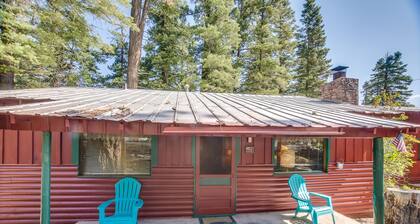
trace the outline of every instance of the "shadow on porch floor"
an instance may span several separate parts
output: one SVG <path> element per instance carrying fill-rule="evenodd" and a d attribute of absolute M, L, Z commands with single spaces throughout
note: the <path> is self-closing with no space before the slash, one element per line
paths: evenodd
<path fill-rule="evenodd" d="M 306 216 L 303 214 L 298 216 L 298 218 L 293 218 L 294 211 L 287 211 L 285 212 L 274 212 L 256 213 L 252 213 L 238 214 L 234 216 L 235 221 L 239 224 L 305 224 L 312 223 L 310 216 Z M 336 224 L 360 224 L 356 221 L 339 213 L 335 212 L 335 216 Z M 331 215 L 325 215 L 319 217 L 319 224 L 333 224 Z"/>
<path fill-rule="evenodd" d="M 299 215 L 299 218 L 293 218 L 293 211 L 288 211 L 284 212 L 275 212 L 253 213 L 238 214 L 233 216 L 233 218 L 237 224 L 308 224 L 312 223 L 309 216 Z M 200 220 L 196 218 L 184 217 L 179 217 L 175 218 L 153 218 L 143 219 L 139 220 L 139 224 L 169 224 L 167 223 L 176 224 L 200 224 Z M 339 213 L 335 212 L 336 224 L 361 224 L 354 220 Z M 319 224 L 331 224 L 333 223 L 330 215 L 326 215 L 319 218 Z M 81 221 L 76 224 L 96 224 L 99 222 L 93 221 Z"/>

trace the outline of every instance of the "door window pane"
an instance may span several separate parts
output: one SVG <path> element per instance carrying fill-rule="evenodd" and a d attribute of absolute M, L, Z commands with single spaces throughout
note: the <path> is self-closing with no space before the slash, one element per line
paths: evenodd
<path fill-rule="evenodd" d="M 232 145 L 231 138 L 215 137 L 201 137 L 200 142 L 200 174 L 230 174 L 231 172 Z"/>
<path fill-rule="evenodd" d="M 80 139 L 80 154 L 79 173 L 82 175 L 150 175 L 151 163 L 151 137 L 130 137 L 110 136 L 90 134 L 83 134 Z"/>
<path fill-rule="evenodd" d="M 298 138 L 282 138 L 278 139 L 277 149 L 276 154 L 277 160 L 277 164 L 276 171 L 283 172 L 310 171 L 323 171 L 324 145 L 324 138 L 308 138 L 300 137 Z"/>

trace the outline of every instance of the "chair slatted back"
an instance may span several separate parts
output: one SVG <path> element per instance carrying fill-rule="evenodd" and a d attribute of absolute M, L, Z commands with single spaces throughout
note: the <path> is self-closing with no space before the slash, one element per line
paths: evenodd
<path fill-rule="evenodd" d="M 310 200 L 310 196 L 308 191 L 307 190 L 306 184 L 304 179 L 301 175 L 297 174 L 294 174 L 289 178 L 288 183 L 288 184 L 292 193 L 292 195 L 301 199 L 308 200 Z M 297 201 L 299 207 L 308 207 L 309 205 L 310 204 L 305 202 L 299 201 Z"/>
<path fill-rule="evenodd" d="M 139 197 L 140 192 L 141 188 L 141 183 L 140 183 L 135 179 L 130 177 L 126 177 L 118 181 L 118 182 L 115 186 L 115 214 L 118 215 L 131 215 L 134 204 Z"/>

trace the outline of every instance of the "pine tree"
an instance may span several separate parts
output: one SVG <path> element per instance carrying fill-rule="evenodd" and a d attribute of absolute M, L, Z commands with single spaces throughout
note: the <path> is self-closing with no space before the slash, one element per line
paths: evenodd
<path fill-rule="evenodd" d="M 239 27 L 236 21 L 230 16 L 234 5 L 232 0 L 196 0 L 196 15 L 197 31 L 200 39 L 200 43 L 198 51 L 201 62 L 201 81 L 200 85 L 202 91 L 221 92 L 232 92 L 239 86 L 239 71 L 234 67 L 232 57 L 233 52 L 237 49 L 240 41 L 239 32 Z"/>
<path fill-rule="evenodd" d="M 250 41 L 250 25 L 252 21 L 252 16 L 255 10 L 249 0 L 235 0 L 235 7 L 232 14 L 237 22 L 239 27 L 240 42 L 236 50 L 233 55 L 234 63 L 236 68 L 241 69 L 245 63 L 243 54 L 246 50 Z"/>
<path fill-rule="evenodd" d="M 197 79 L 196 71 L 198 66 L 194 63 L 193 52 L 192 29 L 188 25 L 186 21 L 189 10 L 186 0 L 161 0 L 156 2 L 150 7 L 149 15 L 150 27 L 148 31 L 148 38 L 145 47 L 145 56 L 143 64 L 145 74 L 142 80 L 142 86 L 147 87 L 172 90 L 183 90 L 187 84 L 191 89 L 195 89 Z"/>
<path fill-rule="evenodd" d="M 120 26 L 118 30 L 112 32 L 113 38 L 111 45 L 113 48 L 113 52 L 109 55 L 113 59 L 113 63 L 107 68 L 111 71 L 111 74 L 105 77 L 103 81 L 104 85 L 108 87 L 115 87 L 122 88 L 125 86 L 127 78 L 128 58 L 128 36 L 125 30 L 125 26 Z"/>
<path fill-rule="evenodd" d="M 36 47 L 36 42 L 32 37 L 35 28 L 30 21 L 32 10 L 30 6 L 24 1 L 6 1 L 0 1 L 0 89 L 13 89 L 15 85 L 15 78 L 32 71 L 40 62 Z M 16 85 L 21 88 L 21 83 L 17 81 Z M 30 82 L 28 81 L 28 86 Z"/>
<path fill-rule="evenodd" d="M 302 14 L 301 22 L 302 26 L 299 30 L 297 37 L 298 38 L 297 55 L 297 73 L 293 81 L 293 92 L 307 96 L 315 97 L 320 95 L 320 87 L 325 81 L 328 75 L 330 66 L 330 60 L 327 59 L 327 55 L 329 50 L 326 46 L 326 36 L 325 34 L 322 16 L 320 12 L 320 6 L 316 4 L 315 0 L 306 0 Z"/>
<path fill-rule="evenodd" d="M 52 86 L 75 85 L 95 85 L 99 80 L 98 63 L 104 63 L 104 54 L 110 51 L 109 45 L 102 42 L 101 38 L 94 31 L 93 26 L 86 17 L 98 19 L 108 24 L 120 23 L 126 26 L 131 24 L 130 19 L 124 16 L 119 7 L 124 0 L 115 1 L 111 0 L 86 0 L 82 1 L 76 0 L 61 0 L 47 1 L 5 0 L 0 2 L 0 30 L 0 69 L 1 77 L 12 77 L 7 79 L 16 82 L 17 87 L 36 87 L 48 85 Z"/>
<path fill-rule="evenodd" d="M 291 8 L 289 0 L 278 0 L 275 14 L 277 15 L 274 19 L 274 32 L 277 38 L 279 43 L 278 58 L 280 65 L 285 68 L 289 78 L 291 78 L 293 71 L 295 67 L 296 55 L 295 53 L 297 44 L 295 39 L 296 33 L 296 29 L 294 13 L 293 9 Z M 282 92 L 282 90 L 279 91 Z"/>
<path fill-rule="evenodd" d="M 40 44 L 39 48 L 42 54 L 47 56 L 42 65 L 46 76 L 50 86 L 66 86 L 85 85 L 89 86 L 99 82 L 99 74 L 97 64 L 105 61 L 104 52 L 110 52 L 110 48 L 107 44 L 103 43 L 101 38 L 94 32 L 93 28 L 86 19 L 86 15 L 101 19 L 108 23 L 123 22 L 124 24 L 129 23 L 111 0 L 98 1 L 92 0 L 81 1 L 75 0 L 58 0 L 56 1 L 48 1 L 47 4 L 38 4 L 37 8 L 39 20 L 36 38 Z"/>
<path fill-rule="evenodd" d="M 291 75 L 293 54 L 295 45 L 293 40 L 294 34 L 294 23 L 293 12 L 290 7 L 288 0 L 254 0 L 246 2 L 250 5 L 247 8 L 255 9 L 249 14 L 253 23 L 249 26 L 249 30 L 247 36 L 247 44 L 242 44 L 248 48 L 242 55 L 244 67 L 243 73 L 245 80 L 242 87 L 245 92 L 264 94 L 276 94 L 284 92 L 286 89 Z"/>
<path fill-rule="evenodd" d="M 363 87 L 364 99 L 364 104 L 376 104 L 383 105 L 387 104 L 386 101 L 392 100 L 396 106 L 411 106 L 407 101 L 412 94 L 412 90 L 409 90 L 409 86 L 413 80 L 410 75 L 406 74 L 407 70 L 407 64 L 404 64 L 402 60 L 402 55 L 400 52 L 396 52 L 392 55 L 386 54 L 385 57 L 379 59 L 373 70 L 373 74 L 370 75 L 370 80 L 364 83 Z"/>

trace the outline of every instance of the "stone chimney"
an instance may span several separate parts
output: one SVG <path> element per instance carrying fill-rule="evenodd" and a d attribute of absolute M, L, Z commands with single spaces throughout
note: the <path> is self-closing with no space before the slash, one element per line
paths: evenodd
<path fill-rule="evenodd" d="M 331 82 L 327 83 L 321 87 L 321 99 L 341 103 L 348 103 L 358 105 L 359 101 L 359 92 L 358 90 L 359 80 L 354 78 L 347 78 L 346 75 L 347 66 L 337 66 L 331 70 L 331 72 L 333 79 Z"/>

